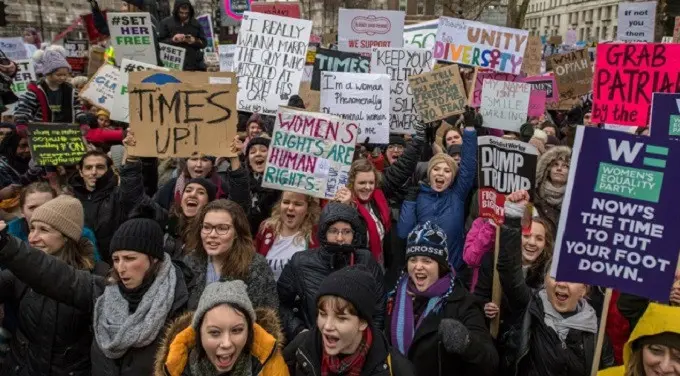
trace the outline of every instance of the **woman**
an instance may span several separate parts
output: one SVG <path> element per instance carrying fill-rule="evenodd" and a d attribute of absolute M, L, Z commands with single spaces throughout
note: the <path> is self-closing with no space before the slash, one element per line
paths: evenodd
<path fill-rule="evenodd" d="M 262 182 L 267 159 L 270 140 L 268 137 L 257 136 L 251 139 L 245 147 L 246 166 L 249 172 L 250 180 L 251 196 L 250 209 L 248 213 L 248 217 L 251 229 L 251 233 L 257 233 L 262 222 L 268 218 L 271 213 L 274 206 L 281 196 L 281 191 L 262 187 Z"/>
<path fill-rule="evenodd" d="M 223 374 L 234 376 L 288 376 L 288 369 L 280 351 L 283 339 L 276 311 L 269 309 L 255 309 L 248 298 L 246 286 L 242 281 L 215 282 L 208 286 L 201 296 L 196 312 L 186 314 L 177 319 L 167 330 L 166 338 L 156 357 L 156 365 L 155 376 L 197 376 Z"/>
<path fill-rule="evenodd" d="M 536 196 L 534 199 L 534 203 L 539 215 L 549 221 L 553 233 L 556 233 L 559 220 L 562 203 L 566 189 L 569 173 L 571 154 L 571 149 L 566 146 L 558 146 L 548 150 L 540 157 L 537 165 L 536 186 Z"/>
<path fill-rule="evenodd" d="M 29 58 L 34 55 L 32 54 L 41 48 L 41 39 L 38 32 L 35 28 L 29 27 L 24 30 L 23 37 L 23 41 Z"/>
<path fill-rule="evenodd" d="M 278 292 L 281 303 L 279 310 L 287 339 L 292 341 L 300 332 L 313 328 L 316 315 L 316 296 L 320 283 L 331 273 L 348 265 L 361 264 L 368 268 L 379 285 L 374 300 L 376 307 L 373 321 L 377 328 L 383 329 L 385 302 L 382 269 L 366 248 L 366 230 L 356 210 L 350 206 L 336 202 L 329 202 L 324 208 L 319 220 L 318 237 L 321 244 L 319 248 L 295 253 L 282 272 L 277 284 Z"/>
<path fill-rule="evenodd" d="M 291 374 L 298 376 L 330 375 L 347 376 L 355 375 L 370 376 L 398 376 L 415 375 L 411 365 L 399 352 L 391 348 L 383 333 L 375 326 L 373 319 L 375 312 L 375 295 L 378 288 L 373 275 L 361 264 L 344 268 L 331 274 L 321 282 L 315 299 L 316 315 L 316 324 L 309 330 L 302 333 L 285 348 L 284 355 L 289 366 Z"/>
<path fill-rule="evenodd" d="M 448 150 L 448 147 L 452 145 L 461 145 L 464 143 L 463 138 L 463 134 L 459 128 L 454 126 L 448 126 L 445 130 L 443 134 L 442 140 L 443 150 Z"/>
<path fill-rule="evenodd" d="M 506 295 L 510 311 L 521 312 L 513 322 L 507 324 L 513 329 L 508 331 L 501 340 L 505 349 L 503 365 L 510 375 L 551 375 L 556 368 L 565 376 L 581 376 L 589 373 L 593 363 L 597 339 L 598 321 L 595 310 L 585 298 L 589 287 L 581 283 L 557 281 L 545 272 L 544 287 L 537 291 L 532 290 L 525 282 L 521 259 L 520 218 L 516 213 L 522 213 L 530 195 L 525 191 L 518 191 L 506 197 L 506 206 L 516 205 L 516 210 L 506 210 L 505 224 L 501 231 L 500 243 L 502 248 L 499 254 L 497 269 L 503 291 Z M 614 364 L 614 357 L 610 346 L 605 341 L 600 364 L 601 368 L 606 368 Z M 549 270 L 550 264 L 545 269 Z"/>
<path fill-rule="evenodd" d="M 247 121 L 246 126 L 246 137 L 244 141 L 244 148 L 246 148 L 251 140 L 255 138 L 260 136 L 263 131 L 263 121 L 260 115 L 254 112 Z M 246 152 L 246 156 L 248 155 Z"/>
<path fill-rule="evenodd" d="M 446 237 L 442 229 L 432 223 L 428 222 L 416 227 L 409 236 L 406 251 L 407 265 L 406 272 L 399 281 L 395 291 L 388 301 L 388 337 L 391 343 L 414 364 L 416 372 L 423 375 L 446 375 L 449 370 L 456 370 L 457 375 L 482 375 L 495 376 L 498 364 L 498 356 L 485 322 L 483 314 L 475 299 L 456 279 L 452 270 L 448 263 Z"/>
<path fill-rule="evenodd" d="M 215 166 L 216 158 L 211 156 L 194 154 L 195 155 L 187 159 L 178 177 L 170 180 L 158 190 L 153 199 L 162 207 L 167 210 L 171 210 L 172 204 L 181 200 L 182 193 L 188 180 L 199 178 L 207 178 L 217 187 L 216 198 L 227 198 L 230 191 L 228 186 L 220 177 L 217 173 Z"/>
<path fill-rule="evenodd" d="M 466 126 L 463 139 L 462 159 L 459 168 L 453 158 L 446 154 L 437 154 L 431 158 L 428 164 L 428 182 L 420 182 L 419 187 L 414 187 L 403 202 L 397 229 L 399 237 L 405 239 L 416 225 L 430 221 L 443 229 L 449 241 L 448 248 L 449 260 L 456 270 L 463 266 L 462 255 L 463 248 L 466 200 L 473 186 L 477 167 L 477 141 L 476 132 L 472 126 Z M 467 116 L 466 125 L 474 121 L 474 114 Z"/>
<path fill-rule="evenodd" d="M 166 324 L 180 315 L 186 308 L 188 293 L 181 270 L 172 264 L 171 257 L 163 252 L 163 234 L 159 224 L 149 219 L 138 218 L 126 221 L 116 231 L 109 246 L 113 257 L 113 268 L 109 278 L 94 275 L 57 260 L 41 251 L 32 248 L 4 232 L 5 224 L 0 221 L 0 262 L 20 280 L 33 290 L 39 291 L 47 297 L 93 316 L 91 329 L 94 335 L 91 352 L 91 376 L 133 376 L 154 374 L 153 360 L 162 336 L 161 331 Z"/>
<path fill-rule="evenodd" d="M 19 195 L 21 187 L 39 179 L 43 174 L 43 169 L 39 167 L 30 165 L 31 156 L 27 138 L 19 135 L 16 130 L 11 130 L 3 139 L 0 143 L 0 212 L 5 211 L 8 220 L 17 215 L 19 210 Z"/>
<path fill-rule="evenodd" d="M 23 375 L 90 375 L 91 370 L 90 355 L 90 348 L 92 340 L 90 312 L 69 306 L 53 298 L 38 288 L 34 289 L 12 273 L 11 269 L 0 272 L 0 300 L 10 308 L 14 316 L 11 330 L 13 334 L 8 361 L 3 364 L 2 374 Z M 88 276 L 105 275 L 109 267 L 102 263 L 95 264 L 92 244 L 81 236 L 83 229 L 83 208 L 79 201 L 69 196 L 59 196 L 38 207 L 31 215 L 28 243 L 51 262 L 61 261 L 65 267 L 72 268 Z M 41 264 L 27 261 L 27 268 L 37 267 Z"/>
<path fill-rule="evenodd" d="M 638 323 L 624 349 L 624 365 L 600 371 L 597 376 L 655 376 L 662 375 L 675 376 L 680 375 L 680 322 L 677 318 L 680 314 L 680 308 L 655 303 L 651 303 Z"/>
<path fill-rule="evenodd" d="M 275 279 L 278 280 L 284 267 L 295 253 L 308 249 L 318 247 L 318 240 L 316 234 L 316 224 L 319 220 L 320 210 L 318 199 L 304 194 L 284 191 L 280 200 L 273 208 L 271 217 L 262 223 L 255 239 L 255 248 L 257 252 L 265 257 L 274 274 Z"/>
<path fill-rule="evenodd" d="M 58 123 L 74 123 L 85 124 L 83 108 L 77 92 L 69 82 L 71 75 L 71 68 L 66 59 L 58 50 L 46 50 L 37 64 L 41 67 L 40 69 L 44 77 L 38 81 L 29 83 L 26 93 L 21 98 L 15 110 L 15 120 L 19 131 L 25 131 L 28 123 L 35 122 Z"/>
<path fill-rule="evenodd" d="M 277 309 L 279 304 L 273 274 L 264 257 L 256 253 L 245 213 L 241 207 L 232 201 L 224 200 L 216 200 L 205 206 L 201 211 L 191 231 L 192 237 L 186 247 L 193 250 L 184 258 L 185 262 L 192 270 L 194 278 L 190 288 L 189 309 L 195 309 L 206 286 L 212 283 L 222 280 L 243 280 L 248 287 L 248 296 L 255 307 Z"/>

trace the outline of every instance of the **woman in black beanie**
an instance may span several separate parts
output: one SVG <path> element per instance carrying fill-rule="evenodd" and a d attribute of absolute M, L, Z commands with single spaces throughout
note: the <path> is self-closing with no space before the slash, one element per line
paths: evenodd
<path fill-rule="evenodd" d="M 153 362 L 165 325 L 185 311 L 188 295 L 187 288 L 181 270 L 173 264 L 169 255 L 163 252 L 163 233 L 159 225 L 152 220 L 139 218 L 124 222 L 113 235 L 110 246 L 114 266 L 108 278 L 93 275 L 89 271 L 79 270 L 35 249 L 7 234 L 5 222 L 0 222 L 0 262 L 27 286 L 59 302 L 93 315 L 93 327 L 94 339 L 91 354 L 92 376 L 132 376 L 153 374 Z"/>

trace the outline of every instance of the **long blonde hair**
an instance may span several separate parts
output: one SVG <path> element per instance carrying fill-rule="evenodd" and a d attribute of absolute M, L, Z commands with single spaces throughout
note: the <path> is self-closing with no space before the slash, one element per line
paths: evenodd
<path fill-rule="evenodd" d="M 308 195 L 304 195 L 308 206 L 307 209 L 307 213 L 300 227 L 300 231 L 294 240 L 297 242 L 302 242 L 311 243 L 313 236 L 313 228 L 316 223 L 318 223 L 321 211 L 319 202 L 316 198 Z M 283 222 L 281 218 L 281 205 L 283 201 L 283 195 L 287 192 L 284 192 L 273 208 L 270 217 L 264 221 L 262 227 L 273 230 L 275 238 L 281 234 L 283 227 Z"/>

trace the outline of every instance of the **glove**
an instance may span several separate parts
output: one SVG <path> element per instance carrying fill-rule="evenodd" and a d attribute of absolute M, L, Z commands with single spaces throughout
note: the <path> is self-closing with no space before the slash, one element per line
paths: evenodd
<path fill-rule="evenodd" d="M 427 128 L 426 124 L 423 123 L 419 121 L 414 125 L 415 134 L 413 138 L 417 140 L 422 142 L 425 141 L 426 137 L 426 128 Z"/>
<path fill-rule="evenodd" d="M 467 106 L 466 105 L 465 111 L 463 115 L 464 119 L 463 121 L 465 127 L 470 127 L 477 128 L 477 122 L 476 115 L 477 115 L 474 108 Z"/>
<path fill-rule="evenodd" d="M 468 349 L 470 342 L 470 333 L 463 323 L 455 319 L 446 318 L 441 320 L 438 331 L 439 336 L 442 343 L 447 352 L 454 354 L 461 355 Z"/>
<path fill-rule="evenodd" d="M 420 188 L 419 183 L 416 183 L 416 184 L 409 187 L 406 195 L 404 200 L 407 201 L 416 201 L 419 191 L 420 193 Z"/>

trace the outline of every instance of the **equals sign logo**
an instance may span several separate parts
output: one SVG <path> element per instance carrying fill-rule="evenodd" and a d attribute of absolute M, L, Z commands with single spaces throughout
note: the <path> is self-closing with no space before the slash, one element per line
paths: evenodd
<path fill-rule="evenodd" d="M 643 161 L 643 165 L 651 167 L 664 168 L 666 167 L 666 158 L 661 157 L 668 157 L 668 148 L 659 146 L 651 145 L 646 145 L 645 150 L 645 155 Z"/>

